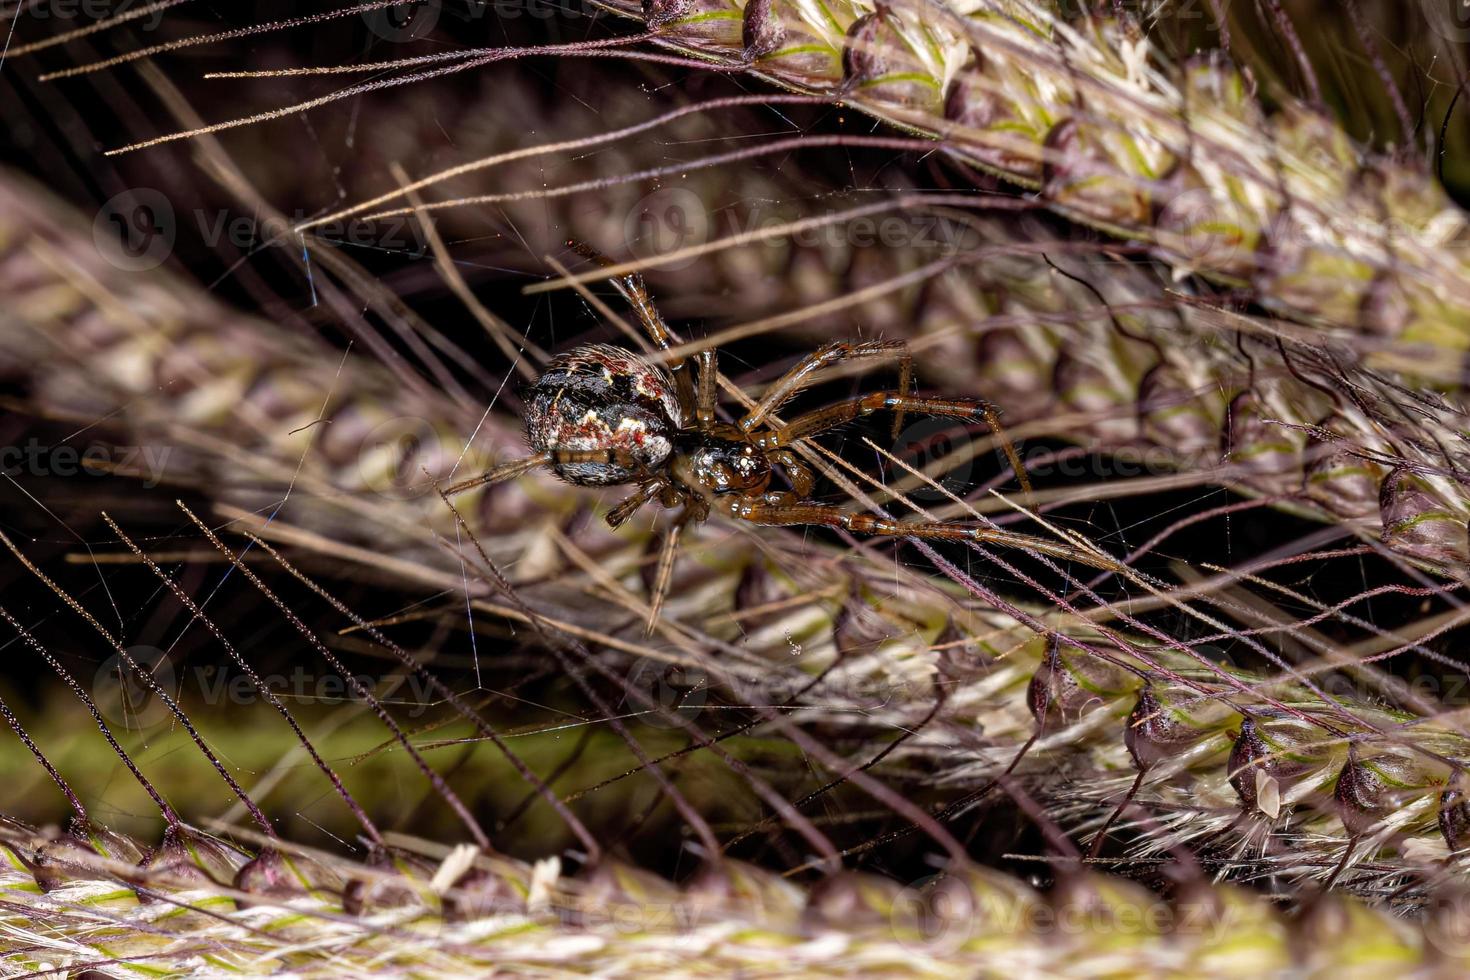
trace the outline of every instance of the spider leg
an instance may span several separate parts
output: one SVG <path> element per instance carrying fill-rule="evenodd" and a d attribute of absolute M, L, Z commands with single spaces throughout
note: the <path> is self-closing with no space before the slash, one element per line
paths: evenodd
<path fill-rule="evenodd" d="M 832 342 L 806 356 L 775 382 L 739 424 L 742 431 L 748 434 L 763 424 L 765 420 L 809 384 L 817 373 L 830 366 L 845 360 L 880 357 L 896 357 L 900 363 L 899 392 L 906 396 L 910 394 L 912 385 L 912 356 L 906 343 L 899 341 L 870 341 L 857 343 L 845 342 Z M 904 409 L 896 410 L 893 432 L 895 438 L 901 428 Z"/>
<path fill-rule="evenodd" d="M 781 447 L 863 416 L 880 411 L 891 411 L 900 415 L 909 411 L 926 415 L 984 422 L 1001 441 L 1002 448 L 1024 491 L 1030 497 L 1032 490 L 1027 474 L 1015 446 L 1005 434 L 996 407 L 980 399 L 914 397 L 902 391 L 887 391 L 854 397 L 795 417 L 779 430 L 773 429 L 755 438 L 758 446 L 767 449 Z"/>
<path fill-rule="evenodd" d="M 609 281 L 629 304 L 654 347 L 663 353 L 671 350 L 673 345 L 667 325 L 655 307 L 642 276 L 636 272 L 610 277 Z M 682 356 L 668 359 L 669 370 L 676 385 L 676 394 L 684 419 L 679 421 L 683 424 L 696 417 L 696 402 L 693 379 L 686 361 Z M 587 244 L 577 240 L 568 240 L 568 246 L 583 256 L 605 267 L 612 265 L 611 260 Z"/>
<path fill-rule="evenodd" d="M 489 486 L 513 479 L 540 467 L 552 465 L 555 458 L 552 452 L 544 452 L 529 457 L 509 461 L 493 468 L 478 476 L 454 484 L 445 489 L 445 495 L 451 496 L 479 486 Z"/>
<path fill-rule="evenodd" d="M 697 424 L 701 430 L 706 431 L 715 423 L 718 375 L 717 355 L 713 349 L 707 349 L 696 354 L 696 362 L 698 366 L 698 382 L 694 413 Z"/>
<path fill-rule="evenodd" d="M 632 517 L 635 512 L 654 499 L 663 495 L 668 485 L 667 480 L 657 479 L 646 483 L 632 494 L 613 507 L 606 515 L 605 520 L 609 527 L 616 529 Z"/>
<path fill-rule="evenodd" d="M 797 454 L 789 449 L 782 448 L 771 451 L 767 454 L 771 461 L 781 467 L 790 482 L 797 497 L 804 498 L 809 497 L 815 485 L 815 479 L 810 468 L 801 462 Z"/>
<path fill-rule="evenodd" d="M 837 507 L 802 501 L 789 494 L 767 494 L 762 497 L 744 498 L 734 495 L 719 498 L 719 507 L 729 516 L 759 525 L 772 526 L 816 525 L 848 530 L 853 533 L 876 536 L 912 537 L 930 540 L 965 541 L 995 544 L 1027 550 L 1105 570 L 1118 570 L 1119 564 L 1109 557 L 1046 539 L 991 527 L 941 522 L 903 522 L 870 514 L 846 512 Z"/>
<path fill-rule="evenodd" d="M 604 462 L 625 463 L 629 458 L 615 450 L 588 450 L 584 451 L 558 450 L 544 452 L 531 456 L 506 462 L 479 475 L 449 486 L 444 492 L 448 497 L 481 486 L 490 486 L 516 478 L 535 469 L 557 463 Z"/>
<path fill-rule="evenodd" d="M 670 587 L 673 568 L 679 541 L 691 515 L 686 509 L 664 533 L 662 537 L 650 598 L 649 611 L 645 626 L 645 635 L 651 635 L 658 620 Z"/>

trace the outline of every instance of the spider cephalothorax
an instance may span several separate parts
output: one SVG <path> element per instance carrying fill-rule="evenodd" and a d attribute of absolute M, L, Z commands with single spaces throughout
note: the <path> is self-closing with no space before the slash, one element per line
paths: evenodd
<path fill-rule="evenodd" d="M 873 412 L 893 412 L 895 433 L 906 411 L 981 422 L 999 430 L 994 408 L 980 399 L 922 397 L 911 394 L 911 358 L 901 341 L 834 342 L 815 351 L 774 382 L 736 423 L 717 419 L 718 372 L 714 350 L 698 351 L 690 361 L 674 354 L 669 331 L 653 307 L 640 277 L 632 275 L 612 280 L 638 314 L 655 347 L 666 355 L 669 371 L 624 348 L 588 344 L 554 357 L 525 394 L 527 438 L 533 454 L 448 489 L 450 493 L 515 477 L 543 466 L 569 482 L 586 486 L 633 485 L 634 492 L 608 512 L 607 522 L 616 528 L 648 502 L 681 509 L 661 548 L 649 618 L 651 629 L 667 588 L 677 540 L 685 523 L 706 519 L 712 511 L 760 525 L 821 525 L 866 534 L 1009 544 L 1103 568 L 1117 567 L 1107 556 L 996 528 L 934 521 L 906 522 L 810 501 L 814 478 L 793 449 L 800 440 Z M 901 366 L 899 388 L 855 397 L 778 422 L 774 415 L 829 365 L 860 358 L 896 359 Z M 1020 459 L 1007 443 L 1011 465 L 1024 481 Z M 778 472 L 791 489 L 771 489 Z"/>

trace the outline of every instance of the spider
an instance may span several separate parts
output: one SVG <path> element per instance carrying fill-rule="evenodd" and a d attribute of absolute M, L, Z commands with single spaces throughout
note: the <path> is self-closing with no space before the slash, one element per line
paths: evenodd
<path fill-rule="evenodd" d="M 1044 539 L 990 527 L 944 522 L 912 522 L 845 510 L 808 499 L 816 481 L 791 447 L 798 441 L 879 411 L 893 412 L 895 436 L 907 412 L 986 423 L 995 432 L 1001 432 L 996 409 L 981 399 L 920 397 L 912 394 L 912 358 L 902 341 L 832 342 L 809 354 L 778 379 L 735 424 L 716 418 L 718 373 L 715 350 L 698 351 L 690 360 L 673 354 L 670 331 L 653 304 L 641 276 L 635 273 L 609 278 L 669 365 L 667 372 L 630 350 L 603 344 L 583 345 L 554 357 L 525 393 L 527 442 L 534 453 L 447 488 L 448 495 L 509 480 L 544 466 L 570 484 L 591 487 L 634 485 L 636 489 L 607 513 L 606 522 L 616 529 L 647 503 L 683 508 L 662 539 L 646 625 L 651 632 L 668 590 L 677 543 L 684 527 L 716 513 L 764 526 L 820 525 L 860 534 L 993 543 L 1014 546 L 1115 571 L 1117 564 L 1105 556 Z M 778 422 L 772 417 L 823 370 L 840 362 L 878 358 L 899 361 L 899 387 L 854 397 Z M 1024 482 L 1024 472 L 1014 448 L 1005 443 L 1012 466 Z M 606 265 L 608 261 L 579 242 L 568 243 L 578 251 Z M 778 471 L 790 490 L 772 489 Z"/>

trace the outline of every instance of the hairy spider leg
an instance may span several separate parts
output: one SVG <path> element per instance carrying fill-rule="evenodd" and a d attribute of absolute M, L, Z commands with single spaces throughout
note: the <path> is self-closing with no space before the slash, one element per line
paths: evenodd
<path fill-rule="evenodd" d="M 555 458 L 553 453 L 548 451 L 531 456 L 506 462 L 495 467 L 477 476 L 454 484 L 445 489 L 446 495 L 451 496 L 477 487 L 494 485 L 520 476 L 535 469 L 552 464 Z"/>
<path fill-rule="evenodd" d="M 868 341 L 859 343 L 832 342 L 805 357 L 772 384 L 760 400 L 739 423 L 740 430 L 748 434 L 760 427 L 766 419 L 812 382 L 817 373 L 842 361 L 868 358 L 896 358 L 899 362 L 899 393 L 906 397 L 912 393 L 912 354 L 904 341 Z M 905 409 L 900 408 L 895 412 L 892 434 L 895 439 L 900 432 Z"/>
<path fill-rule="evenodd" d="M 651 635 L 658 620 L 670 588 L 678 544 L 685 527 L 691 519 L 690 511 L 686 508 L 662 535 L 650 599 L 649 612 L 645 624 L 645 635 Z"/>
<path fill-rule="evenodd" d="M 764 449 L 780 447 L 819 433 L 857 418 L 881 411 L 905 412 L 973 421 L 983 421 L 999 439 L 1003 450 L 1027 497 L 1033 493 L 1027 472 L 1014 445 L 1006 435 L 995 407 L 982 399 L 915 397 L 901 391 L 887 391 L 858 396 L 794 417 L 780 430 L 772 429 L 755 437 L 756 444 Z"/>
<path fill-rule="evenodd" d="M 685 499 L 686 505 L 672 525 L 662 533 L 654 577 L 650 591 L 649 613 L 645 623 L 645 635 L 651 635 L 657 622 L 670 587 L 678 543 L 685 527 L 695 516 Z M 660 477 L 651 479 L 610 510 L 605 519 L 611 528 L 618 528 L 643 506 L 658 498 L 666 505 L 673 506 L 683 500 L 669 480 Z"/>
<path fill-rule="evenodd" d="M 642 276 L 635 272 L 612 277 L 608 280 L 628 303 L 655 348 L 662 352 L 672 351 L 673 344 L 667 325 L 655 306 Z M 670 357 L 667 363 L 676 387 L 676 395 L 683 419 L 676 420 L 682 428 L 697 417 L 694 383 L 684 357 Z M 568 240 L 567 245 L 579 254 L 605 267 L 613 265 L 610 259 L 586 243 L 576 240 Z"/>
<path fill-rule="evenodd" d="M 641 486 L 632 494 L 617 504 L 607 513 L 605 520 L 609 527 L 617 529 L 646 504 L 665 493 L 670 487 L 669 481 L 662 479 L 654 479 Z"/>
<path fill-rule="evenodd" d="M 670 587 L 678 543 L 687 524 L 695 520 L 701 520 L 708 515 L 708 508 L 697 499 L 691 499 L 686 492 L 681 492 L 666 478 L 655 476 L 614 507 L 605 518 L 610 527 L 616 528 L 625 522 L 642 507 L 657 498 L 666 508 L 683 504 L 683 508 L 673 523 L 662 533 L 654 576 L 650 591 L 649 613 L 645 625 L 645 635 L 651 635 L 659 617 Z"/>
<path fill-rule="evenodd" d="M 716 505 L 729 516 L 755 524 L 767 526 L 817 525 L 847 530 L 854 533 L 874 536 L 911 537 L 933 540 L 964 541 L 995 544 L 1027 550 L 1109 571 L 1119 570 L 1119 564 L 1109 557 L 1041 538 L 994 528 L 941 522 L 904 522 L 869 514 L 846 512 L 837 507 L 804 502 L 788 494 L 770 494 L 754 499 L 731 496 L 719 498 Z"/>
<path fill-rule="evenodd" d="M 712 349 L 704 349 L 695 355 L 698 371 L 698 379 L 695 418 L 697 424 L 701 431 L 707 431 L 714 425 L 717 405 L 717 389 L 718 375 L 717 352 Z"/>
<path fill-rule="evenodd" d="M 768 458 L 783 470 L 797 497 L 808 498 L 815 487 L 815 479 L 810 468 L 806 466 L 792 450 L 784 448 L 767 451 Z"/>
<path fill-rule="evenodd" d="M 503 463 L 477 476 L 452 485 L 445 489 L 445 494 L 451 496 L 481 486 L 492 486 L 521 476 L 535 469 L 560 463 L 605 462 L 629 465 L 631 457 L 613 450 L 558 450 L 548 451 Z"/>

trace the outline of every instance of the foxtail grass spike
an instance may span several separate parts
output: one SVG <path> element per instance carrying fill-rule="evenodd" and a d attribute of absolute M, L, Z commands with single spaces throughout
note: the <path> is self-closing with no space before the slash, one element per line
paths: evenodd
<path fill-rule="evenodd" d="M 1290 98 L 1270 116 L 1262 112 L 1241 75 L 1218 55 L 1173 65 L 1127 24 L 1095 15 L 1068 21 L 1049 2 L 990 0 L 965 5 L 923 0 L 878 5 L 854 0 L 830 8 L 795 0 L 748 3 L 741 0 L 653 0 L 640 6 L 608 0 L 607 9 L 645 21 L 660 45 L 741 69 L 793 90 L 821 94 L 905 129 L 931 135 L 950 153 L 1038 192 L 1057 213 L 1145 244 L 1179 272 L 1246 286 L 1274 312 L 1312 324 L 1330 324 L 1452 351 L 1469 346 L 1470 268 L 1464 257 L 1467 222 L 1422 164 L 1368 153 L 1353 144 L 1337 122 Z"/>
<path fill-rule="evenodd" d="M 1 957 L 19 975 L 150 976 L 168 978 L 211 976 L 386 977 L 526 975 L 685 976 L 694 973 L 781 975 L 876 974 L 935 978 L 1006 972 L 1083 978 L 1119 968 L 1156 975 L 1263 976 L 1401 971 L 1417 976 L 1447 975 L 1466 966 L 1464 907 L 1448 893 L 1422 923 L 1405 922 L 1341 896 L 1324 896 L 1284 911 L 1265 898 L 1236 887 L 1188 883 L 1169 901 L 1124 880 L 1089 871 L 1069 874 L 1047 895 L 995 870 L 955 866 L 913 884 L 849 872 L 803 888 L 734 861 L 681 887 L 627 867 L 604 866 L 595 876 L 567 875 L 553 859 L 531 865 L 455 852 L 435 861 L 405 848 L 367 863 L 297 853 L 269 859 L 293 884 L 288 889 L 251 879 L 222 883 L 217 865 L 182 861 L 165 867 L 136 865 L 136 843 L 105 852 L 79 846 L 66 855 L 65 877 L 39 892 L 28 868 L 48 840 L 22 824 L 0 827 Z"/>

